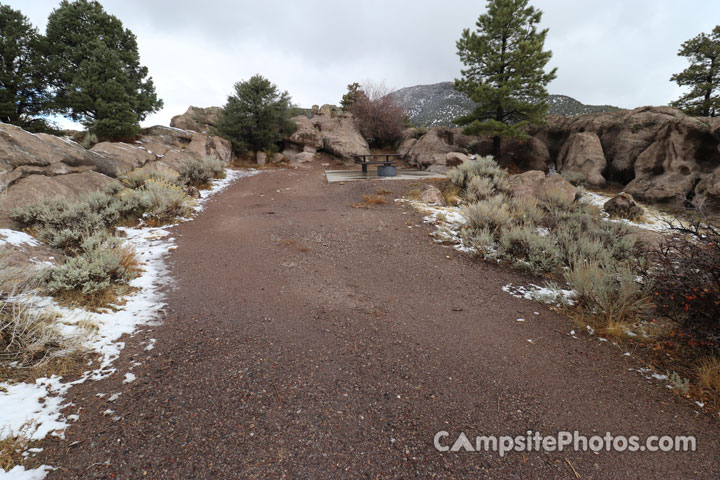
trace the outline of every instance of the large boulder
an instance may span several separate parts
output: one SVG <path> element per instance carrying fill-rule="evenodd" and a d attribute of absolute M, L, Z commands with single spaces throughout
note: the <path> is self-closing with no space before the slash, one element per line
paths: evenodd
<path fill-rule="evenodd" d="M 436 186 L 429 184 L 425 184 L 420 193 L 419 197 L 422 202 L 429 204 L 433 204 L 443 206 L 447 205 L 445 199 L 440 190 Z"/>
<path fill-rule="evenodd" d="M 99 154 L 99 158 L 96 163 L 96 167 L 97 171 L 110 177 L 117 178 L 128 173 L 134 169 L 144 166 L 146 163 L 156 158 L 154 154 L 145 147 L 141 145 L 135 145 L 124 143 L 120 143 L 102 142 L 92 147 L 91 151 Z"/>
<path fill-rule="evenodd" d="M 557 159 L 557 170 L 560 172 L 567 172 L 580 175 L 585 183 L 594 186 L 605 186 L 606 180 L 603 176 L 603 172 L 607 164 L 599 137 L 595 133 L 589 132 L 576 132 L 571 135 L 562 147 Z"/>
<path fill-rule="evenodd" d="M 515 197 L 533 196 L 537 198 L 542 198 L 549 192 L 560 197 L 565 199 L 569 203 L 573 202 L 577 195 L 574 187 L 566 180 L 557 174 L 547 176 L 543 171 L 530 171 L 520 174 L 510 175 L 508 191 Z"/>
<path fill-rule="evenodd" d="M 322 151 L 328 153 L 346 161 L 352 161 L 354 155 L 365 155 L 370 154 L 369 145 L 360 132 L 355 121 L 350 114 L 341 114 L 323 105 L 318 114 L 311 119 L 312 124 L 320 131 L 322 139 Z"/>
<path fill-rule="evenodd" d="M 455 152 L 463 152 L 463 149 L 455 144 L 455 133 L 452 129 L 440 127 L 436 127 L 428 130 L 428 132 L 414 142 L 404 158 L 412 165 L 422 168 L 426 168 L 434 164 L 447 165 L 447 154 Z"/>
<path fill-rule="evenodd" d="M 713 173 L 703 178 L 698 184 L 695 189 L 695 196 L 691 202 L 698 208 L 701 209 L 708 207 L 714 210 L 720 210 L 720 166 Z"/>
<path fill-rule="evenodd" d="M 661 202 L 675 200 L 684 201 L 693 191 L 701 177 L 702 169 L 697 160 L 699 145 L 694 140 L 688 124 L 671 123 L 665 126 L 662 131 L 658 133 L 655 141 L 639 155 L 635 163 L 635 177 L 626 187 L 627 192 L 646 201 Z"/>
<path fill-rule="evenodd" d="M 203 133 L 208 133 L 212 127 L 216 126 L 218 121 L 221 108 L 217 107 L 202 108 L 198 107 L 190 106 L 184 114 L 173 117 L 170 123 L 171 127 Z"/>
<path fill-rule="evenodd" d="M 604 210 L 612 217 L 625 218 L 623 219 L 634 220 L 642 216 L 644 212 L 643 208 L 634 200 L 633 196 L 627 193 L 623 192 L 609 200 L 604 205 Z"/>
<path fill-rule="evenodd" d="M 296 131 L 289 137 L 288 142 L 304 147 L 309 147 L 314 148 L 317 150 L 323 148 L 323 137 L 319 130 L 308 117 L 302 115 L 292 118 L 292 120 L 296 126 Z"/>
<path fill-rule="evenodd" d="M 101 157 L 95 153 L 87 150 L 73 141 L 68 139 L 45 134 L 32 134 L 12 125 L 0 123 L 0 193 L 16 182 L 30 175 L 40 175 L 51 176 L 82 172 L 94 168 Z"/>

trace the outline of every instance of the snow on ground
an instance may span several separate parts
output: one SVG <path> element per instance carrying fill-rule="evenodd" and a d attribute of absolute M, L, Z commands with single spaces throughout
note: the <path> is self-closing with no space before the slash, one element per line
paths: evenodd
<path fill-rule="evenodd" d="M 408 204 L 424 215 L 424 223 L 435 225 L 436 229 L 432 234 L 437 243 L 451 244 L 455 250 L 467 253 L 476 253 L 476 249 L 470 246 L 465 243 L 460 232 L 462 227 L 466 225 L 466 221 L 463 215 L 460 207 L 438 206 L 440 205 L 430 204 L 415 200 L 401 199 L 396 200 L 396 201 Z"/>
<path fill-rule="evenodd" d="M 118 340 L 125 334 L 132 334 L 140 325 L 147 325 L 158 320 L 165 305 L 161 289 L 170 282 L 165 260 L 169 252 L 176 247 L 168 227 L 158 228 L 119 228 L 136 251 L 143 263 L 143 274 L 130 282 L 130 286 L 138 288 L 136 292 L 124 298 L 126 303 L 114 311 L 96 313 L 78 309 L 71 309 L 59 306 L 49 296 L 35 299 L 33 305 L 39 308 L 47 308 L 59 313 L 58 326 L 63 333 L 69 336 L 87 335 L 86 325 L 90 324 L 98 328 L 83 341 L 85 347 L 99 354 L 99 362 L 74 382 L 62 382 L 62 377 L 41 378 L 32 383 L 11 384 L 0 382 L 0 439 L 23 434 L 33 440 L 39 440 L 50 434 L 62 437 L 68 422 L 77 418 L 64 417 L 60 411 L 65 407 L 64 396 L 71 386 L 90 380 L 99 380 L 117 372 L 112 366 L 126 344 Z M 201 213 L 207 198 L 225 189 L 238 179 L 261 173 L 256 170 L 227 170 L 227 178 L 213 181 L 211 188 L 202 192 L 195 210 Z M 43 479 L 50 467 L 44 466 L 33 471 L 17 467 L 8 472 L 0 471 L 0 479 Z M 0 233 L 0 244 L 5 243 L 38 245 L 37 240 L 23 233 L 2 229 Z M 135 375 L 126 374 L 125 383 L 131 383 Z M 154 340 L 145 350 L 150 350 Z"/>
<path fill-rule="evenodd" d="M 573 305 L 577 294 L 574 290 L 565 290 L 555 286 L 550 286 L 542 287 L 531 283 L 527 287 L 523 286 L 515 286 L 511 283 L 502 287 L 503 291 L 517 298 L 523 298 L 529 300 L 537 301 L 541 303 L 556 305 L 560 306 L 565 305 Z"/>
<path fill-rule="evenodd" d="M 29 235 L 23 232 L 16 231 L 8 229 L 0 229 L 0 245 L 9 244 L 15 246 L 29 245 L 30 246 L 37 246 L 41 244 L 36 239 Z"/>
<path fill-rule="evenodd" d="M 665 232 L 670 230 L 668 223 L 674 220 L 673 216 L 663 212 L 651 206 L 641 205 L 645 212 L 643 222 L 636 222 L 624 219 L 611 219 L 608 213 L 604 211 L 603 207 L 606 202 L 615 196 L 611 195 L 588 191 L 584 191 L 582 195 L 582 200 L 601 209 L 601 215 L 607 220 L 613 222 L 621 223 L 643 229 L 659 232 Z"/>

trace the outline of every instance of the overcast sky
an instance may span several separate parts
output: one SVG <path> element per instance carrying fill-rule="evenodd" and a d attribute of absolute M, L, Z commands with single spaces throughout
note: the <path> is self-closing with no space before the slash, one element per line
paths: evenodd
<path fill-rule="evenodd" d="M 337 103 L 350 82 L 371 80 L 395 88 L 452 80 L 459 76 L 461 65 L 457 57 L 455 43 L 464 28 L 472 26 L 486 4 L 481 0 L 367 0 L 363 1 L 323 0 L 284 1 L 270 0 L 100 0 L 108 12 L 116 16 L 137 35 L 142 63 L 148 67 L 160 97 L 166 102 L 162 111 L 149 117 L 143 124 L 168 124 L 171 117 L 184 112 L 189 105 L 204 106 L 223 105 L 235 82 L 260 73 L 291 94 L 295 104 L 308 107 L 314 104 Z M 676 54 L 682 42 L 702 32 L 709 32 L 720 20 L 720 0 L 531 0 L 531 4 L 544 11 L 542 25 L 550 29 L 545 47 L 553 51 L 551 66 L 558 66 L 558 77 L 549 87 L 550 93 L 569 95 L 586 104 L 610 104 L 626 108 L 667 104 L 682 92 L 669 78 L 688 64 Z M 21 11 L 43 32 L 49 13 L 59 4 L 58 0 L 0 0 Z"/>

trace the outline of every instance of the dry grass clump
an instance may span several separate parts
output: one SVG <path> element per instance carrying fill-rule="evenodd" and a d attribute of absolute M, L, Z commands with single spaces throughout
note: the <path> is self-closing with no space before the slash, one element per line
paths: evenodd
<path fill-rule="evenodd" d="M 357 203 L 351 206 L 354 208 L 369 208 L 373 206 L 382 205 L 387 203 L 386 199 L 383 195 L 373 194 L 367 194 L 363 196 L 363 202 Z"/>
<path fill-rule="evenodd" d="M 84 352 L 81 346 L 82 336 L 65 336 L 56 326 L 56 314 L 36 307 L 36 281 L 32 275 L 27 272 L 0 264 L 0 379 L 32 380 L 49 372 L 55 373 L 76 372 L 83 364 Z"/>
<path fill-rule="evenodd" d="M 700 385 L 716 394 L 720 394 L 720 360 L 716 357 L 708 357 L 703 359 L 696 368 L 696 374 Z"/>
<path fill-rule="evenodd" d="M 22 432 L 18 435 L 6 436 L 4 430 L 0 430 L 0 458 L 0 471 L 8 471 L 19 465 L 23 465 L 24 461 L 23 453 L 30 447 L 29 432 Z M 29 428 L 24 429 L 29 431 Z M 4 435 L 7 438 L 2 438 Z"/>
<path fill-rule="evenodd" d="M 172 169 L 164 167 L 149 169 L 146 167 L 140 167 L 142 168 L 137 168 L 120 178 L 122 184 L 131 189 L 136 189 L 142 187 L 146 181 L 151 179 L 163 181 L 170 184 L 180 184 L 180 174 Z"/>

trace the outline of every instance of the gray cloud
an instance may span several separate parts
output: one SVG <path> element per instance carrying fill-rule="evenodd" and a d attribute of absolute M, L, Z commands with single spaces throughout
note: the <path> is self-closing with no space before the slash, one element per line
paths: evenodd
<path fill-rule="evenodd" d="M 202 106 L 222 105 L 235 82 L 260 72 L 292 95 L 295 102 L 303 106 L 338 102 L 348 83 L 367 80 L 381 81 L 393 88 L 450 80 L 458 76 L 461 66 L 456 56 L 455 43 L 463 28 L 472 27 L 484 4 L 476 0 L 439 1 L 435 0 L 350 2 L 335 0 L 278 1 L 182 0 L 169 1 L 103 0 L 102 4 L 137 35 L 143 63 L 147 65 L 166 107 L 144 123 L 168 123 L 171 116 L 183 112 L 190 104 Z M 623 107 L 668 103 L 681 92 L 668 78 L 685 67 L 685 60 L 675 56 L 681 43 L 703 31 L 711 31 L 720 15 L 720 3 L 697 0 L 607 0 L 601 1 L 531 0 L 532 4 L 544 11 L 543 25 L 550 29 L 547 45 L 553 52 L 552 65 L 558 67 L 558 77 L 550 86 L 551 93 L 570 95 L 585 103 L 617 105 Z M 54 0 L 3 0 L 29 17 L 42 30 L 49 13 L 60 3 Z"/>

